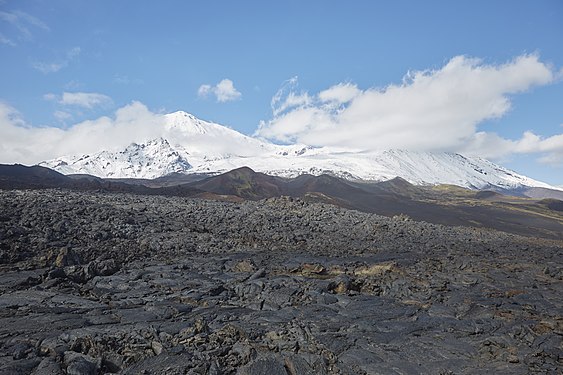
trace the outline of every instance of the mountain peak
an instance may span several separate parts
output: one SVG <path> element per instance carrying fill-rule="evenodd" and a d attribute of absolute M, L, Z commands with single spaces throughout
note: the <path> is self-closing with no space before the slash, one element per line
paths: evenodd
<path fill-rule="evenodd" d="M 257 173 L 254 170 L 247 166 L 241 166 L 243 167 L 236 168 L 230 171 L 230 173 L 242 174 L 247 175 L 253 175 Z"/>
<path fill-rule="evenodd" d="M 159 137 L 160 138 L 150 139 L 145 142 L 138 143 L 134 142 L 125 148 L 124 152 L 130 151 L 134 151 L 139 149 L 158 148 L 169 148 L 171 147 L 169 143 L 165 138 Z"/>
<path fill-rule="evenodd" d="M 164 116 L 171 118 L 179 118 L 177 119 L 185 118 L 193 120 L 198 120 L 198 118 L 192 114 L 184 111 L 179 111 L 173 112 L 169 114 L 167 114 Z"/>
<path fill-rule="evenodd" d="M 178 111 L 170 114 L 165 115 L 166 127 L 167 131 L 173 131 L 180 132 L 184 134 L 208 134 L 213 124 L 204 121 L 197 118 L 191 114 L 182 111 Z"/>
<path fill-rule="evenodd" d="M 120 152 L 101 151 L 90 155 L 63 157 L 53 160 L 40 163 L 40 165 L 51 168 L 65 174 L 88 174 L 100 177 L 119 178 L 156 178 L 173 172 L 185 173 L 192 167 L 188 161 L 186 151 L 174 149 L 165 138 L 156 138 L 143 143 L 132 143 Z"/>

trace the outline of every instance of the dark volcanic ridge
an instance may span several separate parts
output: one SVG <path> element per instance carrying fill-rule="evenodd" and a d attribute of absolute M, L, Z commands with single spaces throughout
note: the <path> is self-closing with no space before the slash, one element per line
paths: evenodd
<path fill-rule="evenodd" d="M 563 264 L 563 243 L 474 228 L 451 227 L 414 221 L 403 215 L 391 218 L 288 197 L 234 203 L 187 198 L 45 189 L 0 191 L 0 373 L 19 374 L 267 374 L 275 375 L 318 374 L 559 373 L 563 367 Z"/>

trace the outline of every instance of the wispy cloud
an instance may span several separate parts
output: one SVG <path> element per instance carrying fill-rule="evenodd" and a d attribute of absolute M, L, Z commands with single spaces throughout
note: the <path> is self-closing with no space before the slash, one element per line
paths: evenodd
<path fill-rule="evenodd" d="M 16 43 L 11 40 L 1 33 L 0 34 L 0 44 L 5 44 L 11 46 L 16 46 Z"/>
<path fill-rule="evenodd" d="M 66 105 L 77 106 L 87 108 L 91 108 L 102 105 L 106 105 L 112 103 L 111 98 L 105 95 L 97 93 L 90 93 L 78 92 L 72 93 L 68 92 L 64 92 L 60 101 L 59 100 L 60 104 Z"/>
<path fill-rule="evenodd" d="M 67 59 L 68 60 L 72 60 L 76 58 L 80 55 L 81 51 L 81 48 L 79 47 L 74 47 L 68 51 L 66 55 Z"/>
<path fill-rule="evenodd" d="M 27 24 L 46 31 L 50 31 L 50 30 L 49 26 L 38 18 L 34 16 L 24 12 L 20 11 L 16 11 L 12 14 L 15 14 L 21 22 L 19 23 L 25 23 Z"/>
<path fill-rule="evenodd" d="M 537 55 L 522 55 L 504 64 L 488 65 L 478 59 L 461 56 L 454 57 L 440 69 L 407 73 L 401 84 L 363 90 L 350 83 L 336 85 L 316 94 L 298 91 L 296 78 L 287 81 L 272 99 L 272 119 L 261 123 L 255 135 L 274 140 L 288 143 L 297 142 L 317 146 L 337 146 L 369 151 L 382 149 L 399 148 L 426 151 L 448 151 L 479 155 L 484 157 L 499 158 L 516 153 L 545 153 L 543 161 L 563 160 L 563 134 L 546 138 L 527 132 L 518 140 L 505 139 L 493 133 L 480 131 L 477 125 L 488 119 L 501 117 L 511 109 L 510 95 L 526 91 L 532 87 L 553 83 L 558 77 L 558 73 L 550 66 L 541 62 Z"/>
<path fill-rule="evenodd" d="M 217 84 L 213 86 L 208 84 L 204 84 L 199 87 L 198 92 L 198 96 L 203 98 L 207 97 L 212 93 L 216 98 L 217 102 L 224 102 L 233 101 L 241 98 L 242 94 L 235 88 L 233 82 L 229 79 L 224 79 Z"/>
<path fill-rule="evenodd" d="M 107 109 L 113 104 L 113 100 L 109 96 L 98 93 L 74 92 L 64 92 L 59 95 L 52 93 L 48 93 L 42 96 L 44 100 L 56 103 L 58 108 L 53 114 L 54 118 L 58 120 L 61 123 L 65 124 L 77 116 L 81 116 L 84 115 L 84 110 L 92 110 L 99 107 Z"/>
<path fill-rule="evenodd" d="M 144 83 L 145 82 L 141 79 L 137 78 L 130 78 L 129 76 L 120 74 L 116 74 L 114 77 L 113 81 L 118 84 L 125 85 L 140 85 Z"/>
<path fill-rule="evenodd" d="M 58 110 L 53 113 L 53 115 L 54 117 L 61 122 L 64 122 L 68 120 L 71 120 L 73 117 L 71 113 L 64 111 Z"/>
<path fill-rule="evenodd" d="M 76 80 L 72 80 L 64 84 L 64 89 L 67 90 L 75 90 L 75 91 L 81 88 L 82 86 L 81 82 L 80 82 Z"/>
<path fill-rule="evenodd" d="M 55 73 L 68 66 L 72 62 L 78 58 L 81 52 L 81 47 L 74 47 L 65 53 L 65 57 L 55 62 L 33 62 L 32 65 L 33 68 L 45 74 Z"/>
<path fill-rule="evenodd" d="M 42 98 L 48 101 L 54 101 L 64 106 L 69 106 L 80 107 L 84 108 L 91 109 L 98 106 L 105 106 L 109 105 L 114 101 L 108 96 L 103 94 L 97 93 L 73 92 L 65 92 L 59 96 L 55 94 L 51 93 L 45 94 Z"/>
<path fill-rule="evenodd" d="M 289 108 L 306 106 L 311 103 L 312 99 L 306 92 L 297 92 L 298 88 L 298 77 L 295 76 L 283 82 L 280 88 L 271 100 L 271 107 L 274 116 L 277 116 Z"/>
<path fill-rule="evenodd" d="M 49 31 L 50 29 L 45 23 L 38 18 L 27 13 L 17 10 L 13 11 L 0 11 L 0 20 L 11 25 L 15 30 L 13 37 L 22 40 L 26 40 L 28 41 L 33 39 L 33 29 L 39 29 L 45 31 Z M 3 39 L 9 41 L 10 43 L 3 43 L 15 46 L 17 44 L 12 39 L 4 36 Z"/>
<path fill-rule="evenodd" d="M 57 72 L 68 65 L 69 64 L 65 62 L 61 63 L 51 63 L 39 62 L 35 62 L 31 64 L 33 68 L 45 74 L 53 73 Z"/>

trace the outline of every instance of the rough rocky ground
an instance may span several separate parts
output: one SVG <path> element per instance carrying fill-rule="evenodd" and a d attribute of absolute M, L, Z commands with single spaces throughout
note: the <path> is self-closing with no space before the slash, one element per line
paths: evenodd
<path fill-rule="evenodd" d="M 494 231 L 440 226 L 411 220 L 403 216 L 390 218 L 282 197 L 257 202 L 227 203 L 184 198 L 72 192 L 60 190 L 31 191 L 0 191 L 0 374 L 290 374 L 404 374 L 561 373 L 563 366 L 563 243 L 525 238 Z"/>

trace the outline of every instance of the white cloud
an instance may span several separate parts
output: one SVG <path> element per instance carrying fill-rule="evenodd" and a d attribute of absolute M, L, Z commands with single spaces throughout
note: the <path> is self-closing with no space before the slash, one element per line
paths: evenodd
<path fill-rule="evenodd" d="M 440 69 L 410 73 L 400 85 L 391 85 L 381 89 L 361 89 L 350 83 L 339 84 L 315 94 L 299 91 L 296 78 L 286 82 L 280 91 L 272 100 L 273 120 L 261 123 L 256 135 L 285 142 L 297 142 L 319 146 L 335 146 L 366 150 L 397 148 L 431 151 L 450 151 L 471 154 L 489 158 L 501 158 L 516 154 L 537 154 L 543 163 L 563 164 L 563 133 L 547 137 L 527 131 L 518 139 L 506 139 L 494 133 L 479 130 L 477 125 L 484 120 L 504 115 L 511 105 L 509 95 L 524 91 L 534 86 L 549 84 L 558 78 L 552 68 L 539 61 L 537 56 L 527 54 L 502 65 L 487 65 L 478 60 L 457 56 Z M 65 129 L 54 127 L 33 127 L 27 124 L 16 110 L 0 101 L 0 163 L 36 163 L 63 155 L 97 152 L 102 149 L 120 149 L 132 143 L 163 136 L 163 116 L 150 111 L 141 103 L 135 102 L 117 110 L 114 115 L 72 125 Z M 60 105 L 54 116 L 61 121 L 70 120 L 74 110 L 109 104 L 112 100 L 107 96 L 95 93 L 65 92 L 61 95 L 47 94 L 43 97 Z M 203 85 L 202 93 L 214 94 L 217 86 Z"/>
<path fill-rule="evenodd" d="M 482 121 L 503 116 L 511 107 L 510 95 L 528 90 L 534 86 L 545 85 L 555 81 L 558 75 L 549 65 L 540 62 L 537 55 L 522 55 L 504 64 L 496 65 L 484 64 L 481 60 L 462 56 L 454 57 L 440 69 L 407 73 L 401 84 L 361 90 L 355 85 L 348 83 L 335 85 L 315 95 L 297 91 L 297 77 L 285 82 L 272 100 L 273 119 L 262 122 L 255 134 L 265 138 L 289 143 L 296 142 L 317 146 L 337 146 L 369 151 L 383 149 L 398 148 L 425 151 L 442 151 L 463 152 L 491 158 L 497 158 L 516 153 L 546 152 L 552 155 L 561 154 L 563 146 L 559 136 L 532 140 L 528 134 L 518 141 L 504 139 L 496 134 L 478 131 L 478 126 Z"/>
<path fill-rule="evenodd" d="M 224 79 L 214 86 L 207 84 L 201 85 L 198 90 L 198 96 L 205 98 L 211 94 L 215 95 L 217 101 L 223 103 L 223 102 L 232 101 L 239 99 L 242 95 L 234 86 L 233 81 L 228 79 Z"/>
<path fill-rule="evenodd" d="M 356 85 L 348 83 L 346 84 L 339 84 L 332 87 L 319 93 L 318 96 L 320 101 L 325 102 L 333 102 L 338 104 L 342 104 L 350 102 L 353 99 L 358 96 L 361 92 Z"/>
<path fill-rule="evenodd" d="M 516 148 L 517 152 L 525 153 L 536 152 L 540 152 L 544 154 L 540 159 L 541 162 L 554 165 L 563 166 L 563 133 L 545 138 L 537 135 L 531 132 L 525 132 L 523 136 L 516 144 Z"/>
<path fill-rule="evenodd" d="M 232 81 L 228 79 L 224 79 L 218 83 L 214 90 L 215 96 L 216 94 L 218 102 L 224 102 L 236 100 L 240 98 L 242 94 L 235 88 Z"/>
<path fill-rule="evenodd" d="M 274 117 L 277 116 L 289 108 L 306 106 L 312 103 L 312 99 L 307 92 L 296 92 L 298 87 L 298 77 L 294 76 L 283 83 L 281 87 L 272 98 L 270 103 Z"/>
<path fill-rule="evenodd" d="M 290 91 L 283 101 L 276 101 L 272 100 L 271 106 L 272 106 L 274 117 L 285 111 L 289 108 L 300 107 L 308 106 L 313 100 L 308 93 L 299 93 L 299 94 Z"/>
<path fill-rule="evenodd" d="M 198 96 L 203 97 L 207 97 L 212 91 L 212 86 L 207 84 L 204 84 L 200 86 L 198 90 Z"/>
<path fill-rule="evenodd" d="M 97 152 L 103 149 L 111 149 L 116 150 L 124 147 L 133 142 L 142 142 L 162 135 L 163 123 L 164 119 L 162 115 L 152 113 L 142 103 L 134 102 L 116 111 L 113 117 L 101 117 L 95 120 L 82 122 L 65 129 L 53 127 L 32 127 L 26 124 L 19 113 L 12 107 L 4 103 L 0 102 L 0 157 L 0 163 L 16 163 L 33 164 L 63 155 L 70 155 Z"/>
<path fill-rule="evenodd" d="M 43 99 L 50 101 L 55 101 L 59 104 L 65 106 L 69 106 L 86 108 L 91 109 L 98 106 L 106 106 L 112 104 L 112 99 L 108 96 L 98 93 L 72 92 L 63 92 L 62 96 L 58 96 L 52 93 L 48 93 L 43 95 Z"/>
<path fill-rule="evenodd" d="M 72 62 L 78 58 L 81 52 L 81 47 L 73 47 L 66 53 L 64 58 L 56 62 L 40 62 L 36 61 L 31 64 L 33 68 L 45 74 L 55 73 L 68 66 Z"/>

